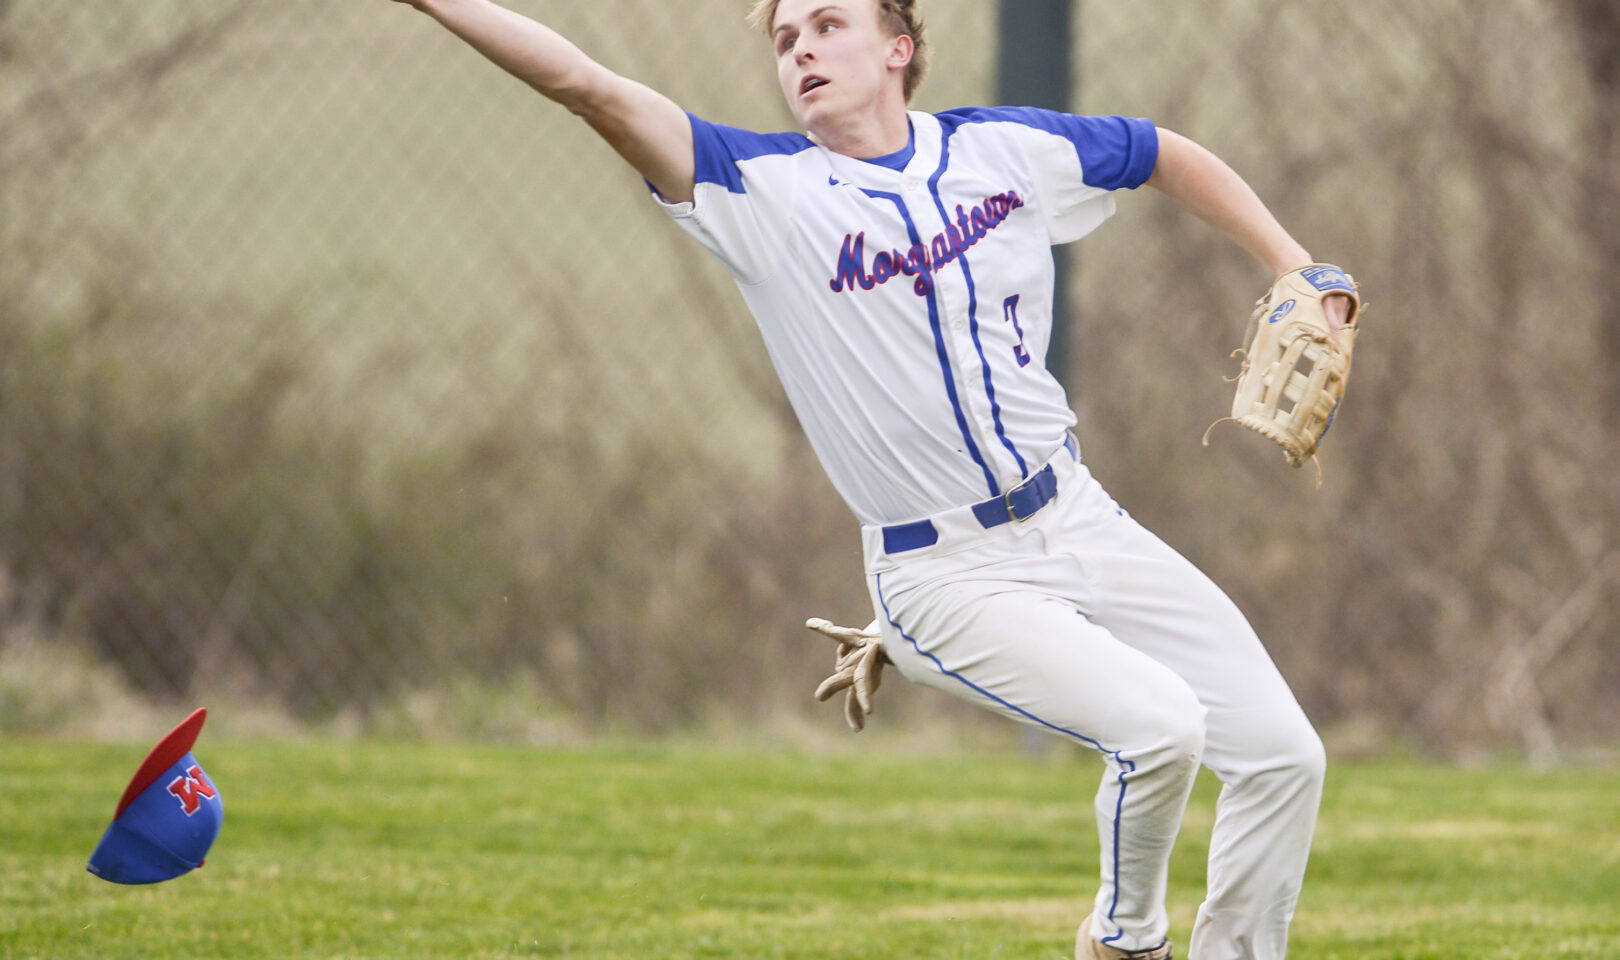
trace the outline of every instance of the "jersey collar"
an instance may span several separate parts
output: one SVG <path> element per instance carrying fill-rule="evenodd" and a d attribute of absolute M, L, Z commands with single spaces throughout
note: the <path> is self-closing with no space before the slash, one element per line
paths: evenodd
<path fill-rule="evenodd" d="M 839 178 L 853 183 L 893 189 L 897 182 L 908 188 L 926 184 L 938 168 L 941 149 L 941 127 L 934 115 L 921 111 L 907 111 L 912 131 L 914 150 L 913 156 L 903 169 L 898 171 L 863 160 L 849 157 L 821 147 L 822 152 Z"/>

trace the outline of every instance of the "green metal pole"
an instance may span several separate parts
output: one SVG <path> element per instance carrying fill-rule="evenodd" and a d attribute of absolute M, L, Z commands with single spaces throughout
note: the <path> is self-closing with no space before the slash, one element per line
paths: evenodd
<path fill-rule="evenodd" d="M 1077 0 L 999 0 L 997 98 L 1002 105 L 1031 106 L 1071 112 L 1073 58 L 1072 27 Z M 1069 249 L 1055 250 L 1057 271 L 1054 295 L 1054 319 L 1046 366 L 1067 386 L 1072 362 L 1070 327 L 1073 321 L 1068 312 L 1069 281 L 1074 262 Z"/>

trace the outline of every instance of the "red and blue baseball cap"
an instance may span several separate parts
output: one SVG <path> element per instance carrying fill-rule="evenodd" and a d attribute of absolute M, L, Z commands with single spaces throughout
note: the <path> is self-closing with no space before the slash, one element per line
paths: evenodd
<path fill-rule="evenodd" d="M 87 869 L 100 878 L 121 884 L 145 884 L 166 881 L 203 865 L 204 858 L 218 834 L 223 820 L 223 802 L 218 790 L 190 752 L 206 719 L 206 709 L 200 707 L 169 733 L 150 752 L 123 793 L 112 822 L 90 858 Z"/>

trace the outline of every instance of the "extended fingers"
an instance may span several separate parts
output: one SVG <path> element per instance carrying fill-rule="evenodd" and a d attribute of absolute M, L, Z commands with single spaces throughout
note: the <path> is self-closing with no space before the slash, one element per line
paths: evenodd
<path fill-rule="evenodd" d="M 870 629 L 862 629 L 840 626 L 822 618 L 811 618 L 806 621 L 806 627 L 838 642 L 848 644 L 877 639 L 878 633 Z"/>
<path fill-rule="evenodd" d="M 852 688 L 864 713 L 870 714 L 873 710 L 871 697 L 880 682 L 882 647 L 874 642 L 861 651 L 853 665 Z"/>
<path fill-rule="evenodd" d="M 825 679 L 817 688 L 814 695 L 816 700 L 824 702 L 836 693 L 849 687 L 854 683 L 853 671 L 840 671 Z"/>
<path fill-rule="evenodd" d="M 845 715 L 846 721 L 853 731 L 858 733 L 864 729 L 865 713 L 853 689 L 845 697 Z"/>
<path fill-rule="evenodd" d="M 818 701 L 823 701 L 856 682 L 857 668 L 863 656 L 862 648 L 848 643 L 841 646 L 835 662 L 833 674 L 823 681 L 816 691 L 815 696 Z"/>

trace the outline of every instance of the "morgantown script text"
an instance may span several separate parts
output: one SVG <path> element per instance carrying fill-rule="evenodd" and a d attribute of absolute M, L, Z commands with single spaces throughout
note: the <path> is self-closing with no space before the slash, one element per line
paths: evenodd
<path fill-rule="evenodd" d="M 1013 210 L 1024 206 L 1024 201 L 1014 190 L 985 198 L 983 203 L 966 212 L 961 204 L 956 206 L 957 221 L 933 238 L 931 244 L 916 243 L 905 253 L 896 250 L 879 252 L 871 259 L 871 271 L 867 271 L 864 247 L 865 232 L 845 236 L 830 289 L 835 293 L 857 288 L 869 290 L 899 275 L 914 276 L 913 290 L 919 296 L 926 296 L 933 288 L 932 273 L 958 258 L 1007 218 Z"/>

